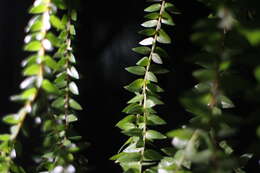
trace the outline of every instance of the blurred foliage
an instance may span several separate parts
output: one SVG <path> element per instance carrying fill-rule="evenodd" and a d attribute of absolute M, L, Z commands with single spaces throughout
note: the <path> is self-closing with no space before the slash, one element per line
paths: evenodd
<path fill-rule="evenodd" d="M 259 108 L 260 102 L 260 61 L 259 57 L 260 31 L 259 0 L 197 0 L 211 12 L 206 18 L 200 18 L 193 27 L 193 32 L 190 39 L 193 45 L 197 47 L 196 54 L 188 58 L 188 63 L 195 65 L 195 70 L 190 74 L 197 82 L 195 86 L 186 91 L 179 100 L 191 119 L 180 127 L 175 128 L 165 134 L 158 127 L 166 124 L 165 120 L 160 117 L 156 107 L 165 103 L 161 100 L 161 93 L 165 91 L 160 86 L 160 80 L 159 75 L 170 72 L 162 66 L 168 54 L 163 45 L 172 44 L 172 38 L 167 34 L 175 24 L 174 17 L 182 13 L 170 0 L 147 0 L 148 4 L 145 10 L 145 20 L 141 25 L 145 28 L 138 33 L 145 37 L 139 42 L 139 46 L 132 50 L 142 57 L 135 65 L 125 68 L 128 72 L 139 77 L 123 88 L 134 94 L 122 112 L 127 115 L 116 124 L 123 134 L 128 138 L 116 154 L 109 159 L 120 165 L 124 173 L 243 173 L 248 172 L 247 166 L 253 160 L 257 160 L 253 165 L 255 169 L 259 169 L 260 152 L 259 148 L 260 128 Z M 74 98 L 80 94 L 76 81 L 80 79 L 80 75 L 76 68 L 77 60 L 74 55 L 73 43 L 76 33 L 77 12 L 74 7 L 76 2 L 69 0 L 35 0 L 29 12 L 32 16 L 26 28 L 26 33 L 24 50 L 31 54 L 22 62 L 24 80 L 20 85 L 21 93 L 10 98 L 23 104 L 17 113 L 4 116 L 3 121 L 10 126 L 10 132 L 0 134 L 0 173 L 23 173 L 27 172 L 62 173 L 87 172 L 87 159 L 78 152 L 88 146 L 73 129 L 73 123 L 78 121 L 77 111 L 84 109 Z M 33 149 L 33 165 L 25 168 L 19 158 L 23 156 L 23 145 L 20 139 L 22 133 L 27 140 L 31 132 L 36 126 L 40 133 L 38 137 L 40 145 Z M 241 140 L 240 134 L 250 137 L 250 143 Z M 172 142 L 166 146 L 157 145 L 160 141 L 165 144 Z M 241 144 L 246 144 L 242 149 Z M 30 125 L 33 119 L 34 125 Z"/>

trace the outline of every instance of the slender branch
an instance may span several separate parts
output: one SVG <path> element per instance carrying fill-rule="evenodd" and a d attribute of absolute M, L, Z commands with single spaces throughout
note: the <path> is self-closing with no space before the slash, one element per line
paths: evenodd
<path fill-rule="evenodd" d="M 142 150 L 141 149 L 141 154 L 142 158 L 140 162 L 141 162 L 141 171 L 139 172 L 142 172 L 142 163 L 144 159 L 144 154 L 146 142 L 147 123 L 147 113 L 146 108 L 147 94 L 146 89 L 147 91 L 147 84 L 148 72 L 149 74 L 152 58 L 152 54 L 154 53 L 156 46 L 157 41 L 158 33 L 161 28 L 161 24 L 162 16 L 165 6 L 165 1 L 163 0 L 161 4 L 160 14 L 158 20 L 156 28 L 156 32 L 154 36 L 153 41 L 152 47 L 148 60 L 148 65 L 147 65 L 144 77 L 144 84 L 142 89 L 143 101 L 142 106 L 144 110 L 144 115 L 143 113 L 144 119 L 143 136 L 143 146 L 144 146 Z"/>
<path fill-rule="evenodd" d="M 21 110 L 20 115 L 21 120 L 17 125 L 17 129 L 13 135 L 12 133 L 11 140 L 13 141 L 16 139 L 19 134 L 20 130 L 22 127 L 27 116 L 31 111 L 33 104 L 36 100 L 39 93 L 41 89 L 41 84 L 43 80 L 44 76 L 44 63 L 41 59 L 39 65 L 40 65 L 40 69 L 37 75 L 37 80 L 36 78 L 37 83 L 36 85 L 37 89 L 36 93 L 27 101 Z M 41 34 L 45 36 L 47 32 L 46 23 L 45 23 L 48 19 L 47 20 L 47 16 L 49 16 L 50 9 L 49 8 L 43 13 L 42 18 L 43 27 L 41 29 Z M 45 56 L 45 51 L 43 43 L 44 37 L 41 40 L 41 47 L 38 52 L 38 58 L 40 58 L 40 59 Z M 46 2 L 48 5 L 49 6 L 51 2 L 51 0 L 47 0 Z"/>

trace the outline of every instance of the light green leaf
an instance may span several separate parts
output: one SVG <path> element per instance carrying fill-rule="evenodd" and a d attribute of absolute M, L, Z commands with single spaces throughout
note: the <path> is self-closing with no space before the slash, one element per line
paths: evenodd
<path fill-rule="evenodd" d="M 48 80 L 46 79 L 44 79 L 42 84 L 42 88 L 47 92 L 55 94 L 58 94 L 59 92 L 58 88 Z"/>
<path fill-rule="evenodd" d="M 149 130 L 145 133 L 147 134 L 145 135 L 148 140 L 161 139 L 166 139 L 167 137 L 159 132 L 154 130 Z"/>
<path fill-rule="evenodd" d="M 71 123 L 72 122 L 78 121 L 78 119 L 75 115 L 71 114 L 66 117 L 66 121 Z"/>
<path fill-rule="evenodd" d="M 144 16 L 144 18 L 154 20 L 158 19 L 160 15 L 160 14 L 156 12 L 154 13 L 150 13 Z"/>
<path fill-rule="evenodd" d="M 153 4 L 146 8 L 145 9 L 144 11 L 147 12 L 152 12 L 159 11 L 161 7 L 161 4 L 157 3 L 155 4 Z"/>
<path fill-rule="evenodd" d="M 29 13 L 33 14 L 37 14 L 42 13 L 48 10 L 48 5 L 44 3 L 41 4 L 36 6 L 33 6 L 29 11 Z"/>
<path fill-rule="evenodd" d="M 194 132 L 193 130 L 186 128 L 182 128 L 184 129 L 179 129 L 173 130 L 167 133 L 167 136 L 173 138 L 175 137 L 183 140 L 189 140 L 193 134 Z"/>
<path fill-rule="evenodd" d="M 6 141 L 10 140 L 11 136 L 8 134 L 1 134 L 0 137 L 0 141 Z"/>
<path fill-rule="evenodd" d="M 145 67 L 149 64 L 149 58 L 147 57 L 145 57 L 143 58 L 136 63 L 136 65 L 142 66 Z"/>
<path fill-rule="evenodd" d="M 70 82 L 69 87 L 70 90 L 73 94 L 78 95 L 79 95 L 78 87 L 77 86 L 75 83 L 76 82 Z"/>
<path fill-rule="evenodd" d="M 136 80 L 130 84 L 124 87 L 126 89 L 131 92 L 136 92 L 140 91 L 142 87 L 144 84 L 144 79 L 138 79 Z"/>
<path fill-rule="evenodd" d="M 67 69 L 67 71 L 68 75 L 69 75 L 74 78 L 77 79 L 79 79 L 79 74 L 75 67 L 73 66 L 69 69 Z"/>
<path fill-rule="evenodd" d="M 158 116 L 156 115 L 149 115 L 147 118 L 147 124 L 150 125 L 165 125 L 166 123 L 167 122 Z"/>
<path fill-rule="evenodd" d="M 54 70 L 57 70 L 58 69 L 58 65 L 56 61 L 54 60 L 52 60 L 54 59 L 49 56 L 45 56 L 45 63 L 46 65 Z"/>
<path fill-rule="evenodd" d="M 116 160 L 119 160 L 117 161 L 121 163 L 124 162 L 137 162 L 141 160 L 141 153 L 137 152 L 132 152 L 134 153 L 127 153 L 123 155 Z"/>
<path fill-rule="evenodd" d="M 157 83 L 158 81 L 157 77 L 153 74 L 155 73 L 149 72 L 145 73 L 147 74 L 146 79 L 150 81 L 155 82 Z"/>
<path fill-rule="evenodd" d="M 145 73 L 145 68 L 144 67 L 136 66 L 130 66 L 132 67 L 128 67 L 125 69 L 129 72 L 133 74 L 140 75 L 144 75 Z"/>
<path fill-rule="evenodd" d="M 163 62 L 160 56 L 158 56 L 160 55 L 156 53 L 152 53 L 152 56 L 151 54 L 153 62 L 158 64 L 162 64 Z"/>
<path fill-rule="evenodd" d="M 166 44 L 170 44 L 171 43 L 171 39 L 167 33 L 162 29 L 159 30 L 159 36 L 158 34 L 157 40 L 158 42 Z"/>
<path fill-rule="evenodd" d="M 51 15 L 50 20 L 51 23 L 53 27 L 54 27 L 59 30 L 61 30 L 65 29 L 65 27 L 62 22 L 57 16 L 53 15 Z"/>
<path fill-rule="evenodd" d="M 136 96 L 132 98 L 132 99 L 128 101 L 129 105 L 131 103 L 136 103 L 142 101 L 144 97 L 143 95 L 136 95 Z"/>
<path fill-rule="evenodd" d="M 164 10 L 162 17 L 163 15 L 162 22 L 162 23 L 167 25 L 174 26 L 175 24 L 173 21 L 172 17 L 165 11 Z"/>
<path fill-rule="evenodd" d="M 143 40 L 140 42 L 139 43 L 140 45 L 147 46 L 152 45 L 154 41 L 154 38 L 152 37 L 148 37 L 150 38 L 147 38 Z"/>
<path fill-rule="evenodd" d="M 37 89 L 35 88 L 30 88 L 24 91 L 23 92 L 21 95 L 21 99 L 25 100 L 29 99 L 27 100 L 32 100 L 35 96 L 37 92 Z"/>
<path fill-rule="evenodd" d="M 128 130 L 124 127 L 128 124 L 131 123 L 132 125 L 132 122 L 136 121 L 136 116 L 134 115 L 129 115 L 127 116 L 116 124 L 116 127 L 119 127 L 121 129 Z"/>
<path fill-rule="evenodd" d="M 148 21 L 147 21 L 141 24 L 141 26 L 148 28 L 154 27 L 157 26 L 158 22 L 157 20 L 150 20 Z"/>
<path fill-rule="evenodd" d="M 151 50 L 149 47 L 141 46 L 142 47 L 138 47 L 131 49 L 135 52 L 143 55 L 147 55 L 150 54 Z"/>
<path fill-rule="evenodd" d="M 141 31 L 137 32 L 140 34 L 147 36 L 154 36 L 156 32 L 156 30 L 152 28 L 148 28 L 150 29 L 145 29 Z"/>
<path fill-rule="evenodd" d="M 34 65 L 31 65 L 25 68 L 24 72 L 23 70 L 23 75 L 28 76 L 37 75 L 40 71 L 40 65 L 36 64 L 32 64 Z"/>
<path fill-rule="evenodd" d="M 58 98 L 52 102 L 51 106 L 55 108 L 59 108 L 64 107 L 65 101 L 66 100 L 62 97 L 60 97 Z"/>
<path fill-rule="evenodd" d="M 80 104 L 73 99 L 70 99 L 69 102 L 70 107 L 76 110 L 82 110 L 82 108 Z"/>
<path fill-rule="evenodd" d="M 5 123 L 14 125 L 19 123 L 20 121 L 19 117 L 17 116 L 19 115 L 8 115 L 3 118 L 3 122 L 5 122 Z"/>
<path fill-rule="evenodd" d="M 72 35 L 76 35 L 76 31 L 74 25 L 71 25 L 70 28 L 70 34 Z"/>
<path fill-rule="evenodd" d="M 33 52 L 38 51 L 40 50 L 42 46 L 40 42 L 38 41 L 31 41 L 31 42 L 27 44 L 24 48 L 25 51 Z"/>
<path fill-rule="evenodd" d="M 133 104 L 131 104 L 125 107 L 122 112 L 129 114 L 141 113 L 142 111 L 142 106 L 138 105 L 140 104 L 135 103 Z"/>

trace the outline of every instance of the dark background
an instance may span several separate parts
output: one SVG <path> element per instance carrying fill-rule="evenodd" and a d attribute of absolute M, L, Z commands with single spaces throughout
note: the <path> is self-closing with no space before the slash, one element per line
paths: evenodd
<path fill-rule="evenodd" d="M 79 9 L 79 19 L 77 27 L 78 32 L 75 42 L 75 53 L 78 60 L 78 68 L 81 74 L 81 79 L 79 83 L 81 95 L 78 99 L 84 108 L 83 112 L 79 112 L 80 121 L 75 125 L 78 131 L 91 145 L 84 153 L 89 160 L 89 165 L 93 173 L 100 173 L 106 171 L 115 173 L 120 172 L 120 167 L 107 159 L 114 155 L 126 139 L 114 125 L 124 116 L 121 112 L 131 95 L 122 87 L 134 79 L 134 76 L 126 72 L 124 68 L 135 64 L 140 57 L 130 50 L 131 48 L 136 47 L 138 42 L 143 38 L 136 33 L 141 29 L 140 25 L 143 21 L 144 9 L 147 4 L 141 0 L 119 1 L 86 1 L 82 0 Z M 197 20 L 208 15 L 208 9 L 201 4 L 194 1 L 189 1 L 175 0 L 175 5 L 182 11 L 182 15 L 173 16 L 176 24 L 174 28 L 169 28 L 173 43 L 173 45 L 165 46 L 171 57 L 165 61 L 171 72 L 160 77 L 160 82 L 162 86 L 166 91 L 163 95 L 163 100 L 166 104 L 159 108 L 161 115 L 169 124 L 162 129 L 165 132 L 178 127 L 187 121 L 190 117 L 179 103 L 179 98 L 184 92 L 193 87 L 196 82 L 190 74 L 196 67 L 186 61 L 194 54 L 197 49 L 190 42 L 190 36 L 192 32 L 192 26 Z M 0 76 L 1 80 L 0 85 L 2 89 L 0 91 L 0 114 L 3 115 L 14 111 L 19 105 L 9 102 L 9 96 L 19 92 L 19 83 L 22 79 L 20 62 L 27 56 L 22 50 L 24 35 L 24 29 L 30 17 L 27 13 L 27 9 L 31 5 L 31 1 L 18 1 L 2 0 L 0 4 Z M 237 149 L 240 151 L 244 151 L 250 143 L 251 136 L 247 134 L 255 133 L 255 129 L 246 127 L 240 127 L 246 130 L 240 138 L 241 145 Z M 252 173 L 256 173 L 257 158 L 249 164 L 248 168 Z"/>

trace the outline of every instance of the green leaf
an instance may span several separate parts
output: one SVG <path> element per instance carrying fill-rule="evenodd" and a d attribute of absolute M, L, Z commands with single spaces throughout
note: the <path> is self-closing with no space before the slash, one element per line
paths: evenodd
<path fill-rule="evenodd" d="M 150 20 L 148 21 L 147 21 L 141 24 L 141 26 L 148 28 L 154 27 L 157 26 L 158 22 L 157 20 Z"/>
<path fill-rule="evenodd" d="M 55 81 L 54 81 L 56 84 L 62 82 L 64 82 L 66 78 L 66 76 L 67 76 L 65 72 L 61 72 L 63 73 L 59 73 L 56 77 Z"/>
<path fill-rule="evenodd" d="M 145 67 L 149 64 L 149 58 L 147 57 L 145 57 L 143 58 L 136 63 L 136 65 L 142 66 Z"/>
<path fill-rule="evenodd" d="M 147 38 L 138 43 L 141 45 L 146 46 L 152 45 L 154 42 L 154 38 L 152 37 Z"/>
<path fill-rule="evenodd" d="M 174 26 L 175 24 L 173 21 L 172 17 L 165 11 L 164 11 L 162 15 L 163 16 L 162 21 L 162 23 L 167 25 Z"/>
<path fill-rule="evenodd" d="M 226 141 L 221 141 L 219 144 L 219 145 L 225 152 L 225 153 L 229 155 L 233 153 L 234 150 L 228 145 Z"/>
<path fill-rule="evenodd" d="M 165 9 L 171 13 L 174 14 L 181 14 L 181 12 L 171 3 L 167 2 L 166 4 L 165 2 Z"/>
<path fill-rule="evenodd" d="M 36 75 L 40 72 L 41 68 L 40 70 L 40 65 L 36 64 L 32 64 L 34 65 L 31 65 L 25 68 L 24 72 L 23 70 L 23 75 L 25 76 L 29 76 Z"/>
<path fill-rule="evenodd" d="M 1 134 L 0 137 L 0 141 L 6 141 L 10 140 L 11 136 L 8 134 Z"/>
<path fill-rule="evenodd" d="M 155 51 L 155 53 L 159 54 L 161 57 L 169 57 L 168 53 L 162 48 L 158 46 L 156 46 Z"/>
<path fill-rule="evenodd" d="M 127 153 L 118 158 L 118 162 L 122 163 L 123 162 L 137 162 L 141 160 L 141 153 L 137 152 L 132 152 L 134 153 Z"/>
<path fill-rule="evenodd" d="M 46 79 L 44 79 L 42 84 L 42 88 L 47 92 L 55 94 L 58 94 L 59 92 L 58 88 L 48 80 Z"/>
<path fill-rule="evenodd" d="M 76 10 L 72 10 L 71 13 L 71 18 L 73 21 L 77 21 L 77 11 Z"/>
<path fill-rule="evenodd" d="M 33 52 L 38 51 L 40 50 L 42 46 L 40 42 L 38 41 L 31 41 L 31 42 L 27 44 L 24 48 L 25 51 Z"/>
<path fill-rule="evenodd" d="M 127 71 L 133 74 L 140 75 L 144 75 L 146 70 L 145 69 L 144 67 L 136 66 L 133 66 L 126 68 Z"/>
<path fill-rule="evenodd" d="M 145 149 L 144 156 L 145 160 L 148 161 L 157 161 L 162 159 L 163 158 L 161 154 L 160 153 L 156 151 L 151 149 L 147 149 L 146 151 Z"/>
<path fill-rule="evenodd" d="M 56 4 L 54 5 L 56 6 L 60 9 L 65 10 L 67 9 L 66 3 L 62 0 L 52 0 L 52 3 Z"/>
<path fill-rule="evenodd" d="M 56 61 L 54 60 L 49 56 L 45 56 L 45 63 L 46 65 L 54 70 L 57 70 L 58 69 L 58 65 Z"/>
<path fill-rule="evenodd" d="M 77 86 L 75 83 L 76 82 L 70 82 L 69 87 L 70 90 L 73 94 L 78 95 L 79 95 L 78 87 Z"/>
<path fill-rule="evenodd" d="M 119 153 L 109 158 L 109 160 L 115 161 L 121 157 L 122 156 L 126 154 L 127 153 L 122 152 L 120 153 Z"/>
<path fill-rule="evenodd" d="M 209 81 L 214 79 L 215 77 L 215 72 L 213 70 L 201 69 L 202 70 L 198 70 L 193 72 L 193 76 L 203 82 L 205 81 Z"/>
<path fill-rule="evenodd" d="M 161 139 L 166 139 L 167 137 L 159 132 L 154 130 L 149 130 L 145 133 L 147 134 L 145 135 L 148 140 Z"/>
<path fill-rule="evenodd" d="M 147 84 L 148 89 L 153 92 L 164 92 L 164 90 L 160 87 L 157 85 L 153 83 L 148 83 L 150 84 Z"/>
<path fill-rule="evenodd" d="M 142 106 L 138 105 L 140 104 L 134 103 L 136 104 L 131 104 L 126 107 L 121 111 L 128 114 L 130 114 L 141 113 L 142 111 Z"/>
<path fill-rule="evenodd" d="M 38 20 L 37 20 L 31 25 L 30 30 L 32 32 L 40 31 L 42 29 L 43 25 L 42 21 Z"/>
<path fill-rule="evenodd" d="M 161 4 L 157 3 L 155 4 L 153 4 L 146 8 L 145 9 L 144 11 L 147 12 L 155 12 L 160 10 L 161 8 Z"/>
<path fill-rule="evenodd" d="M 232 101 L 227 97 L 223 95 L 220 95 L 218 98 L 218 100 L 222 106 L 223 109 L 232 108 L 234 108 L 235 107 Z"/>
<path fill-rule="evenodd" d="M 157 77 L 153 74 L 155 73 L 149 72 L 145 73 L 147 74 L 146 79 L 150 81 L 155 82 L 157 83 L 158 81 Z"/>
<path fill-rule="evenodd" d="M 53 27 L 54 27 L 59 30 L 61 30 L 65 29 L 65 27 L 62 22 L 57 16 L 53 15 L 51 15 L 50 20 L 51 23 Z"/>
<path fill-rule="evenodd" d="M 48 32 L 46 36 L 46 37 L 51 43 L 53 45 L 56 47 L 58 47 L 58 48 L 62 46 L 62 40 L 56 37 L 57 36 L 52 33 L 53 32 Z"/>
<path fill-rule="evenodd" d="M 70 123 L 73 122 L 78 121 L 78 120 L 77 116 L 76 116 L 72 114 L 71 114 L 66 117 L 66 121 Z"/>
<path fill-rule="evenodd" d="M 82 108 L 80 104 L 73 99 L 70 99 L 69 102 L 70 107 L 76 110 L 82 110 Z"/>
<path fill-rule="evenodd" d="M 151 108 L 155 106 L 156 105 L 153 101 L 149 100 L 146 100 L 145 104 L 145 108 Z"/>
<path fill-rule="evenodd" d="M 52 102 L 51 106 L 55 108 L 59 108 L 64 107 L 65 101 L 66 100 L 62 97 L 60 97 L 58 98 Z"/>
<path fill-rule="evenodd" d="M 116 127 L 119 127 L 121 129 L 127 130 L 126 127 L 127 125 L 131 123 L 136 121 L 136 116 L 134 115 L 129 115 L 127 116 L 116 124 Z"/>
<path fill-rule="evenodd" d="M 79 74 L 75 67 L 73 66 L 69 69 L 67 69 L 67 73 L 72 77 L 76 79 L 79 79 Z"/>
<path fill-rule="evenodd" d="M 167 122 L 158 116 L 156 115 L 150 115 L 148 116 L 147 117 L 147 124 L 150 125 L 165 125 L 166 123 Z"/>
<path fill-rule="evenodd" d="M 3 122 L 5 122 L 5 123 L 14 125 L 19 123 L 20 121 L 20 120 L 18 115 L 8 115 L 3 118 Z"/>
<path fill-rule="evenodd" d="M 184 129 L 179 129 L 173 130 L 167 133 L 167 136 L 173 138 L 175 137 L 183 140 L 189 140 L 193 134 L 194 133 L 193 130 L 186 128 L 182 128 Z"/>
<path fill-rule="evenodd" d="M 151 50 L 149 47 L 141 46 L 142 47 L 138 47 L 131 49 L 135 52 L 143 55 L 147 55 L 150 54 Z"/>
<path fill-rule="evenodd" d="M 148 19 L 155 20 L 159 18 L 160 14 L 156 12 L 157 13 L 150 13 L 144 16 L 144 18 Z"/>
<path fill-rule="evenodd" d="M 23 92 L 21 95 L 21 99 L 25 100 L 29 99 L 27 100 L 32 100 L 35 96 L 37 92 L 37 89 L 35 88 L 30 88 L 24 91 Z"/>
<path fill-rule="evenodd" d="M 144 97 L 143 95 L 136 95 L 136 96 L 132 98 L 132 99 L 127 102 L 127 103 L 131 104 L 129 103 L 136 103 L 142 101 Z"/>
<path fill-rule="evenodd" d="M 126 89 L 131 92 L 136 92 L 140 91 L 142 87 L 144 84 L 144 79 L 138 79 L 136 80 L 130 84 L 124 87 Z"/>
<path fill-rule="evenodd" d="M 142 130 L 139 128 L 135 128 L 121 132 L 124 134 L 131 137 L 134 136 L 141 136 L 142 134 Z"/>
<path fill-rule="evenodd" d="M 160 29 L 159 32 L 159 34 L 157 38 L 157 41 L 164 44 L 170 44 L 171 43 L 171 39 L 167 33 L 162 29 Z"/>
<path fill-rule="evenodd" d="M 74 25 L 71 25 L 70 28 L 70 34 L 72 35 L 76 35 L 76 31 Z"/>
<path fill-rule="evenodd" d="M 35 6 L 32 7 L 29 11 L 29 13 L 33 14 L 37 14 L 42 13 L 48 10 L 48 5 L 47 4 L 43 4 L 42 2 L 42 4 Z"/>
<path fill-rule="evenodd" d="M 70 62 L 75 64 L 76 62 L 75 56 L 73 54 L 69 54 L 69 58 L 68 56 Z"/>
<path fill-rule="evenodd" d="M 151 54 L 153 62 L 159 64 L 163 64 L 163 62 L 160 56 L 158 56 L 160 55 L 156 53 L 152 53 L 152 56 Z"/>
<path fill-rule="evenodd" d="M 150 29 L 145 29 L 141 31 L 137 32 L 140 34 L 147 36 L 154 36 L 156 32 L 156 30 L 152 28 L 148 28 Z"/>

